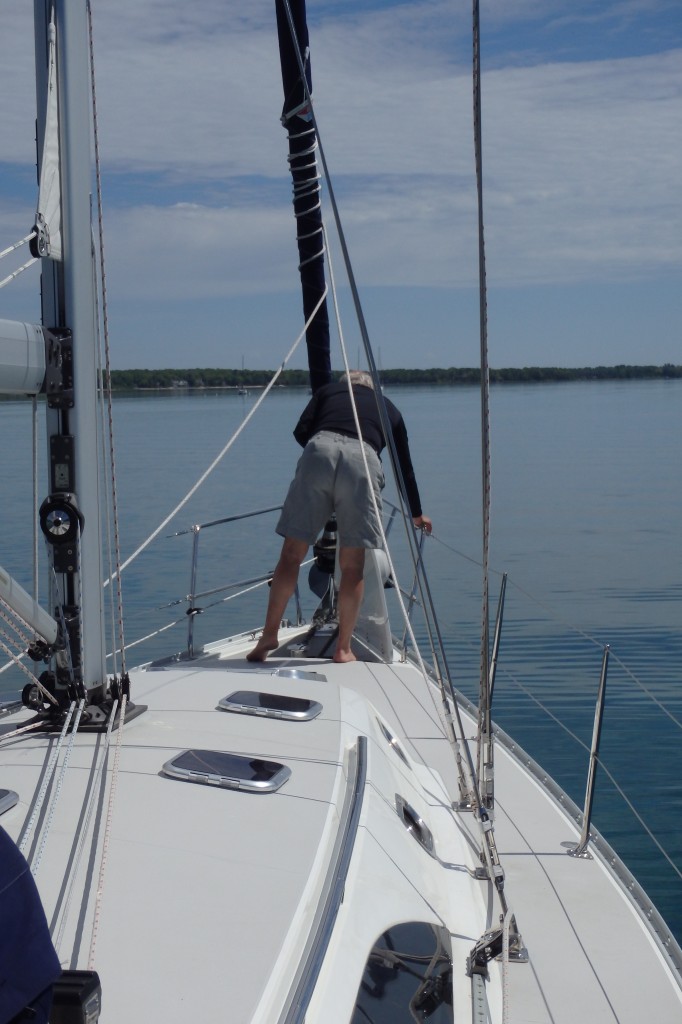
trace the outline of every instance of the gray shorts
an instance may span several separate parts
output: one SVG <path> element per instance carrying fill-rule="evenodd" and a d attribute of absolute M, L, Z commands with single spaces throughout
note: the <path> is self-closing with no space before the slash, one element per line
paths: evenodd
<path fill-rule="evenodd" d="M 298 463 L 295 474 L 284 503 L 276 531 L 282 536 L 314 543 L 332 513 L 336 515 L 339 543 L 342 547 L 378 548 L 382 546 L 381 536 L 371 497 L 373 489 L 381 513 L 380 493 L 385 481 L 380 458 L 368 443 L 330 431 L 320 431 L 308 442 Z M 362 454 L 364 447 L 371 480 L 367 479 Z"/>

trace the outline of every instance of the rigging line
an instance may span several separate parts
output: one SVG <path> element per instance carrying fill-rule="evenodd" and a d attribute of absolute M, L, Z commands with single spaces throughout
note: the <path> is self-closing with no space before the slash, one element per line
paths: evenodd
<path fill-rule="evenodd" d="M 372 378 L 379 387 L 377 394 L 381 395 L 380 384 L 380 377 L 377 370 L 356 282 L 324 149 L 322 143 L 315 109 L 305 73 L 305 64 L 300 49 L 290 5 L 288 0 L 284 0 L 284 8 L 289 26 L 293 48 L 298 63 L 301 83 L 315 133 L 323 171 L 346 272 L 352 296 L 358 325 Z M 402 483 L 402 476 L 383 403 L 378 400 L 377 405 L 395 476 Z M 451 698 L 459 721 L 459 711 L 441 637 L 441 658 L 451 693 Z M 407 541 L 412 553 L 413 565 L 417 558 L 414 531 L 410 531 L 407 523 L 405 523 Z M 429 607 L 434 621 L 436 617 L 432 604 L 427 604 L 421 585 L 420 578 L 420 594 L 424 607 Z M 440 677 L 440 666 L 434 652 L 435 669 Z M 427 627 L 430 634 L 430 623 L 427 616 Z M 467 757 L 470 757 L 467 746 Z M 433 643 L 430 636 L 432 651 Z"/>
<path fill-rule="evenodd" d="M 112 559 L 112 550 L 111 539 L 112 529 L 110 507 L 110 496 L 109 483 L 106 472 L 104 477 L 106 516 L 106 536 L 107 568 L 110 578 L 114 572 L 114 563 Z M 118 672 L 118 663 L 116 654 L 119 649 L 117 645 L 117 628 L 116 599 L 113 588 L 109 588 L 111 592 L 109 596 L 111 640 L 112 649 L 114 653 L 113 673 L 116 678 Z M 101 426 L 101 446 L 102 464 L 106 466 L 106 444 L 104 434 L 104 425 L 102 421 Z M 122 648 L 125 640 L 119 637 L 119 642 Z M 102 373 L 100 352 L 99 365 L 99 373 Z M 100 413 L 103 421 L 102 404 L 100 400 Z"/>
<path fill-rule="evenodd" d="M 33 576 L 34 601 L 38 602 L 39 596 L 39 497 L 38 464 L 38 435 L 37 396 L 32 397 L 32 442 L 33 464 Z"/>
<path fill-rule="evenodd" d="M 186 504 L 216 467 L 238 438 L 262 404 L 293 355 L 327 296 L 326 288 L 297 338 L 259 397 L 235 432 L 223 448 L 185 496 L 144 542 L 136 549 L 120 567 L 114 575 L 119 576 L 160 533 Z M 104 583 L 105 587 L 111 581 L 111 577 Z"/>
<path fill-rule="evenodd" d="M 202 611 L 206 611 L 212 608 L 245 595 L 272 582 L 272 574 L 271 572 L 265 579 L 259 580 L 241 590 L 203 606 Z M 209 596 L 218 592 L 225 588 L 219 588 L 216 590 L 208 593 L 204 596 Z M 312 559 L 301 564 L 304 567 L 311 564 L 315 560 Z"/>
<path fill-rule="evenodd" d="M 26 270 L 39 261 L 35 258 L 31 258 L 31 259 L 18 268 L 12 273 L 0 281 L 0 288 L 4 287 Z"/>
<path fill-rule="evenodd" d="M 557 614 L 550 604 L 538 598 L 515 581 L 512 577 L 508 576 L 508 585 L 523 596 L 538 608 L 545 612 L 553 622 L 566 628 L 594 646 L 603 649 L 603 642 L 563 616 Z M 638 677 L 635 673 L 611 648 L 611 660 L 616 662 L 637 687 L 658 707 L 661 712 L 682 729 L 682 722 Z M 469 562 L 480 567 L 481 563 L 450 545 L 434 533 L 430 536 L 448 551 Z M 490 569 L 492 574 L 502 577 L 504 573 L 498 570 Z"/>
<path fill-rule="evenodd" d="M 64 756 L 55 791 L 51 798 L 47 818 L 42 833 L 40 844 L 31 864 L 31 870 L 34 878 L 37 874 L 51 828 L 56 807 L 61 793 L 63 781 L 65 777 L 83 709 L 85 705 L 85 698 L 81 698 L 77 710 L 68 745 Z"/>
<path fill-rule="evenodd" d="M 53 941 L 55 949 L 58 954 L 61 946 L 73 896 L 75 882 L 90 826 L 90 822 L 100 789 L 100 782 L 104 767 L 107 762 L 111 742 L 111 738 L 117 705 L 115 700 L 108 719 L 106 736 L 98 766 L 96 768 L 85 817 L 81 828 L 76 853 L 70 871 L 70 877 L 61 913 L 61 919 L 56 937 Z"/>
<path fill-rule="evenodd" d="M 36 236 L 37 232 L 34 230 L 22 239 L 11 245 L 5 249 L 0 253 L 0 259 L 1 259 L 30 241 Z"/>
<path fill-rule="evenodd" d="M 15 623 L 19 623 L 24 630 L 28 631 L 32 631 L 32 627 L 30 623 L 6 601 L 0 595 L 0 614 L 16 633 L 28 644 L 28 637 L 21 632 Z M 13 619 L 8 618 L 2 611 L 3 608 Z"/>
<path fill-rule="evenodd" d="M 8 604 L 0 597 L 0 616 L 23 644 L 27 646 L 30 642 L 28 636 L 24 633 L 20 627 L 28 625 L 22 617 L 18 615 L 16 617 L 20 626 L 8 613 L 8 609 L 13 615 L 15 614 Z M 17 640 L 11 641 L 17 646 L 21 646 Z"/>
<path fill-rule="evenodd" d="M 120 756 L 127 701 L 127 697 L 124 692 L 121 700 L 117 739 L 115 750 L 105 828 L 102 849 L 102 853 L 96 895 L 91 942 L 88 960 L 88 970 L 94 970 L 95 952 L 101 909 L 106 866 L 113 815 L 114 805 L 117 789 L 120 766 Z M 111 714 L 115 714 L 118 701 L 114 701 Z"/>
<path fill-rule="evenodd" d="M 118 628 L 118 643 L 124 649 L 124 638 L 122 634 L 122 609 L 118 608 L 121 613 L 117 616 L 116 596 L 114 592 L 114 588 L 110 588 L 109 602 L 110 612 L 111 642 L 113 653 L 113 674 L 116 679 L 118 672 L 118 665 L 116 654 L 120 648 L 117 645 L 117 626 Z M 106 524 L 106 545 L 107 567 L 110 577 L 113 576 L 114 566 L 112 559 L 112 532 L 111 511 L 113 500 L 110 489 L 111 474 L 104 472 L 103 481 L 105 492 Z M 102 466 L 111 465 L 107 461 L 107 455 L 102 390 L 98 386 L 98 406 L 100 418 L 100 435 Z M 98 366 L 99 382 L 103 380 L 101 341 L 100 334 L 98 349 Z M 97 314 L 97 321 L 99 325 L 100 311 L 98 301 Z M 120 585 L 116 589 L 120 598 Z M 93 237 L 93 251 L 94 249 L 94 235 Z"/>
<path fill-rule="evenodd" d="M 266 578 L 246 588 L 212 603 L 204 606 L 202 610 L 207 611 L 244 595 L 261 587 L 263 587 L 271 581 L 271 575 Z M 129 650 L 147 641 L 176 626 L 187 622 L 186 614 L 180 618 L 169 623 L 155 631 L 137 640 L 127 644 L 126 650 Z M 106 657 L 113 657 L 112 652 Z M 305 565 L 309 564 L 307 561 L 302 564 Z"/>
<path fill-rule="evenodd" d="M 60 591 L 56 572 L 53 564 L 50 578 L 55 599 L 52 603 L 56 606 L 59 623 L 62 634 L 65 638 L 66 644 L 64 651 L 66 662 L 66 666 L 71 684 L 75 682 L 71 642 L 64 615 L 64 607 L 67 603 L 66 598 L 66 593 L 62 594 Z M 76 539 L 77 570 L 80 574 L 80 530 L 79 528 Z M 81 654 L 82 652 L 82 636 L 80 640 Z M 84 666 L 81 660 L 81 668 Z"/>
<path fill-rule="evenodd" d="M 22 854 L 33 831 L 37 817 L 42 809 L 47 789 L 51 782 L 57 760 L 77 703 L 73 700 L 65 716 L 61 733 L 49 760 L 47 770 L 30 817 L 26 825 L 18 846 Z"/>
<path fill-rule="evenodd" d="M 509 906 L 503 918 L 502 926 L 503 936 L 502 961 L 502 982 L 503 1004 L 503 1024 L 508 1024 L 510 1019 L 509 1012 L 509 974 L 510 960 L 509 955 L 510 935 L 510 931 L 513 915 Z"/>
<path fill-rule="evenodd" d="M 125 649 L 123 615 L 122 588 L 120 578 L 120 568 L 121 562 L 115 450 L 113 426 L 113 410 L 111 376 L 108 312 L 104 242 L 103 211 L 96 93 L 92 6 L 88 0 L 87 7 L 93 123 L 95 172 L 96 182 L 98 222 L 99 256 L 102 299 L 102 318 L 105 353 L 106 385 L 109 437 L 109 451 L 111 474 L 111 492 L 114 532 L 114 553 L 116 568 L 116 601 L 118 617 L 119 641 L 121 649 L 121 671 L 125 676 Z"/>
<path fill-rule="evenodd" d="M 44 721 L 37 721 L 18 728 L 10 732 L 0 735 L 0 743 L 7 739 L 12 738 L 24 733 L 35 729 L 44 727 Z"/>
<path fill-rule="evenodd" d="M 138 639 L 138 640 L 128 643 L 125 650 L 129 650 L 153 638 L 174 627 L 186 622 L 186 615 L 181 618 L 169 623 L 144 637 Z M 113 657 L 113 653 L 109 653 L 106 658 Z"/>
<path fill-rule="evenodd" d="M 666 851 L 653 832 L 646 823 L 622 788 L 616 781 L 611 773 L 597 756 L 597 760 L 603 770 L 606 774 L 616 790 L 625 802 L 639 823 L 678 877 L 682 880 L 682 872 Z"/>
<path fill-rule="evenodd" d="M 324 175 L 345 268 L 351 292 L 357 320 L 372 378 L 380 386 L 380 380 L 373 354 L 362 307 L 331 178 L 317 122 L 316 113 L 306 77 L 304 60 L 301 54 L 289 0 L 284 0 L 284 7 L 291 35 L 293 49 L 299 66 L 300 78 L 315 133 Z M 403 481 L 384 405 L 381 401 L 376 401 L 394 472 L 398 480 Z M 462 736 L 464 736 L 459 709 L 443 648 L 441 644 L 441 655 L 450 691 L 452 703 Z M 475 772 L 468 745 L 465 743 L 465 752 L 472 775 L 472 786 L 475 791 L 475 802 L 480 803 L 475 782 Z M 411 549 L 414 563 L 416 543 L 413 533 L 405 522 L 408 545 Z M 442 680 L 438 661 L 434 658 L 439 683 L 442 692 Z M 446 699 L 444 713 L 448 722 L 451 711 Z M 420 582 L 420 592 L 425 608 L 426 604 Z M 457 742 L 452 729 L 452 739 Z M 417 651 L 417 655 L 420 661 L 422 656 Z"/>
<path fill-rule="evenodd" d="M 467 780 L 463 773 L 459 744 L 453 724 L 451 711 L 444 690 L 442 679 L 438 679 L 442 702 L 442 709 L 438 708 L 434 694 L 431 689 L 428 676 L 400 590 L 398 575 L 392 560 L 374 488 L 369 488 L 375 516 L 379 525 L 384 551 L 386 555 L 390 572 L 396 583 L 396 597 L 402 613 L 404 624 L 409 634 L 426 688 L 431 697 L 434 709 L 444 729 L 453 753 L 461 784 L 467 793 L 471 792 L 473 780 Z M 357 408 L 351 382 L 347 351 L 345 345 L 336 289 L 333 265 L 330 255 L 328 261 L 332 296 L 343 361 L 348 380 L 348 389 L 357 435 L 362 437 Z M 364 443 L 360 448 L 366 477 L 370 475 Z M 460 726 L 460 731 L 463 739 L 464 734 L 459 715 L 459 710 L 455 700 L 455 710 Z M 385 428 L 385 436 L 389 438 L 390 434 Z M 473 764 L 469 767 L 473 774 Z"/>
<path fill-rule="evenodd" d="M 25 653 L 22 648 L 22 646 L 16 638 L 11 635 L 4 629 L 0 629 L 0 635 L 3 639 L 0 644 L 5 653 L 17 664 L 30 674 L 30 671 L 24 666 L 20 664 L 20 659 Z M 21 651 L 20 655 L 15 654 L 10 645 Z M 2 668 L 4 671 L 7 666 Z"/>
<path fill-rule="evenodd" d="M 644 692 L 647 696 L 659 709 L 664 714 L 679 728 L 682 729 L 682 723 L 676 715 L 666 707 L 664 703 L 652 693 L 652 692 L 618 656 L 611 649 L 611 657 L 623 670 L 636 686 Z"/>
<path fill-rule="evenodd" d="M 597 761 L 618 793 L 626 803 L 641 826 L 678 875 L 682 878 L 682 873 L 677 867 L 634 806 L 623 789 L 601 758 L 597 757 Z M 591 748 L 538 698 L 506 669 L 502 669 L 514 685 L 519 689 L 548 717 L 573 740 L 589 754 Z"/>
<path fill-rule="evenodd" d="M 479 310 L 480 332 L 482 502 L 483 524 L 483 582 L 480 665 L 479 727 L 478 740 L 479 778 L 484 779 L 484 763 L 487 762 L 490 775 L 490 791 L 486 793 L 491 805 L 494 798 L 492 789 L 493 751 L 491 724 L 489 667 L 489 555 L 491 486 L 490 445 L 489 390 L 486 271 L 483 208 L 482 136 L 480 40 L 479 0 L 473 0 L 473 98 L 475 167 L 476 171 L 479 266 Z"/>
<path fill-rule="evenodd" d="M 0 641 L 0 648 L 7 654 L 11 661 L 0 670 L 1 672 L 14 665 L 27 675 L 33 685 L 37 687 L 43 697 L 55 706 L 59 703 L 49 692 L 31 670 L 23 664 L 20 657 L 14 654 L 11 649 L 2 641 Z M 2 635 L 11 640 L 3 631 Z"/>

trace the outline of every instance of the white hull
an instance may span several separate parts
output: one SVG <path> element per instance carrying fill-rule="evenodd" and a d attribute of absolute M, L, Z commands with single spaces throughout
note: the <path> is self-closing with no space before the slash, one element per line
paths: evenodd
<path fill-rule="evenodd" d="M 239 1022 L 281 1021 L 306 991 L 305 970 L 312 959 L 308 1021 L 350 1021 L 369 950 L 380 935 L 401 920 L 443 923 L 452 937 L 455 1020 L 475 1020 L 466 959 L 483 932 L 498 925 L 499 903 L 489 881 L 476 879 L 481 841 L 473 814 L 451 809 L 458 793 L 453 758 L 437 713 L 437 692 L 425 693 L 421 675 L 411 663 L 341 665 L 318 659 L 278 659 L 255 667 L 243 659 L 253 641 L 250 635 L 217 645 L 198 661 L 155 666 L 130 673 L 135 703 L 149 708 L 123 729 L 118 773 L 114 773 L 114 733 L 105 774 L 98 774 L 104 734 L 77 734 L 64 775 L 65 743 L 27 854 L 33 861 L 45 839 L 36 878 L 64 968 L 96 968 L 102 981 L 103 1023 L 222 1019 Z M 503 990 L 506 985 L 510 1021 L 553 1021 L 675 1022 L 682 1018 L 680 977 L 617 878 L 598 856 L 584 860 L 567 856 L 566 844 L 578 840 L 578 826 L 519 761 L 500 745 L 497 764 L 496 837 L 507 880 L 505 891 L 529 953 L 529 963 L 492 963 L 486 989 L 492 1020 L 503 1020 Z M 292 775 L 278 792 L 257 794 L 180 781 L 162 774 L 163 764 L 186 748 L 226 750 L 285 763 Z M 3 816 L 2 825 L 18 840 L 33 812 L 33 803 L 57 736 L 5 740 L 0 749 L 2 782 L 20 795 L 20 803 Z M 217 704 L 230 692 L 247 689 L 319 700 L 323 712 L 312 721 L 292 722 L 222 711 Z M 360 736 L 366 738 L 366 775 L 341 905 L 327 937 L 321 910 L 340 865 L 339 837 L 348 818 Z M 398 793 L 434 834 L 433 855 L 412 837 L 395 799 Z M 410 762 L 397 755 L 379 724 L 381 717 Z M 23 710 L 1 726 L 5 733 L 30 716 Z M 92 809 L 81 854 L 78 841 L 89 804 Z M 473 737 L 474 722 L 466 717 L 465 732 Z M 117 789 L 109 811 L 111 784 Z"/>

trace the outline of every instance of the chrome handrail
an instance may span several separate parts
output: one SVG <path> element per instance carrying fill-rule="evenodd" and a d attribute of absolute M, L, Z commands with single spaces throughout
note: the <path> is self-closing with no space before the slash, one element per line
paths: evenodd
<path fill-rule="evenodd" d="M 199 540 L 202 531 L 215 526 L 222 525 L 280 510 L 282 505 L 276 505 L 210 521 L 202 524 L 194 524 L 191 528 L 177 532 L 171 536 L 182 536 L 191 533 L 193 537 L 190 579 L 190 589 L 187 596 L 188 606 L 186 613 L 188 617 L 187 653 L 190 659 L 194 658 L 194 620 L 201 611 L 196 604 L 197 599 L 219 591 L 208 591 L 201 593 L 196 592 L 198 570 Z M 297 585 L 296 590 L 296 598 L 297 614 L 300 622 L 301 614 L 300 597 Z M 259 579 L 268 579 L 269 573 Z M 218 589 L 229 589 L 229 587 L 223 587 Z"/>

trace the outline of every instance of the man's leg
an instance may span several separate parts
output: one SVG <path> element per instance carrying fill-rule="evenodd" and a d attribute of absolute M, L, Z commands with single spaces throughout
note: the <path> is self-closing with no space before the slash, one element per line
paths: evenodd
<path fill-rule="evenodd" d="M 357 660 L 351 650 L 351 638 L 357 619 L 363 595 L 364 587 L 363 577 L 364 573 L 365 548 L 345 548 L 341 547 L 339 551 L 339 563 L 341 574 L 338 601 L 339 633 L 334 658 L 335 662 L 347 662 Z"/>
<path fill-rule="evenodd" d="M 306 555 L 309 546 L 307 542 L 291 538 L 285 538 L 271 584 L 265 623 L 261 637 L 256 646 L 247 656 L 248 661 L 264 661 L 269 653 L 278 646 L 278 632 L 287 604 L 295 589 L 301 564 Z"/>

